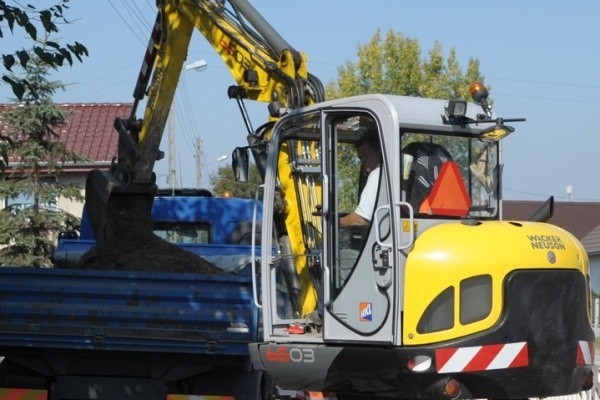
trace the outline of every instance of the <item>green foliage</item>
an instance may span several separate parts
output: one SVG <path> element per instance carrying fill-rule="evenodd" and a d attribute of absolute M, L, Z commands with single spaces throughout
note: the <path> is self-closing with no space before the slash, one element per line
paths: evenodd
<path fill-rule="evenodd" d="M 258 185 L 262 183 L 258 169 L 255 164 L 251 164 L 249 171 L 249 181 L 245 183 L 236 181 L 232 169 L 230 165 L 223 166 L 218 169 L 217 172 L 210 176 L 210 182 L 214 193 L 218 196 L 222 196 L 228 191 L 233 197 L 252 199 L 255 197 L 255 192 Z"/>
<path fill-rule="evenodd" d="M 59 141 L 57 129 L 65 124 L 67 115 L 55 104 L 45 101 L 38 104 L 29 104 L 16 107 L 11 111 L 3 114 L 3 119 L 7 132 L 0 137 L 0 146 L 5 157 L 10 154 L 12 168 L 10 173 L 3 173 L 0 183 L 0 197 L 7 199 L 15 199 L 22 195 L 28 197 L 28 205 L 25 209 L 7 208 L 1 211 L 0 224 L 0 265 L 50 266 L 54 242 L 59 231 L 73 228 L 78 222 L 75 218 L 52 207 L 58 198 L 81 201 L 83 198 L 78 187 L 72 184 L 65 184 L 57 181 L 65 161 L 80 162 L 85 160 L 70 151 Z M 9 158 L 3 158 L 3 163 L 8 164 Z"/>
<path fill-rule="evenodd" d="M 470 100 L 469 85 L 475 81 L 480 81 L 484 79 L 479 70 L 479 60 L 470 58 L 465 73 L 461 67 L 454 48 L 450 50 L 448 56 L 444 59 L 443 49 L 440 43 L 436 42 L 424 60 L 421 56 L 421 50 L 418 40 L 409 38 L 390 30 L 383 39 L 380 31 L 377 31 L 368 43 L 358 46 L 358 62 L 347 61 L 345 65 L 339 68 L 337 82 L 328 83 L 326 90 L 328 99 L 371 93 L 382 93 L 421 97 Z"/>
<path fill-rule="evenodd" d="M 64 12 L 68 7 L 69 0 L 62 0 L 58 3 L 45 9 L 39 10 L 30 4 L 25 7 L 19 5 L 15 6 L 7 4 L 5 0 L 0 0 L 0 22 L 5 23 L 13 35 L 16 28 L 21 28 L 29 37 L 35 43 L 29 52 L 22 49 L 2 54 L 3 65 L 8 74 L 2 74 L 2 80 L 10 85 L 17 99 L 21 100 L 26 91 L 36 97 L 36 86 L 24 78 L 16 78 L 13 69 L 17 65 L 24 69 L 28 66 L 33 54 L 47 66 L 53 68 L 61 67 L 67 63 L 72 66 L 74 57 L 82 63 L 82 56 L 88 56 L 88 51 L 86 47 L 77 41 L 62 46 L 57 42 L 47 40 L 50 35 L 59 32 L 57 22 L 70 23 L 64 16 Z M 1 29 L 6 25 L 0 24 L 0 40 L 4 38 L 5 32 Z M 39 32 L 43 33 L 44 38 L 40 38 Z"/>
<path fill-rule="evenodd" d="M 59 210 L 41 209 L 36 210 L 32 207 L 20 209 L 10 207 L 0 210 L 0 242 L 4 245 L 0 251 L 0 266 L 21 266 L 48 267 L 52 266 L 51 256 L 54 250 L 58 231 L 72 229 L 78 225 L 77 218 Z"/>
<path fill-rule="evenodd" d="M 58 178 L 65 162 L 84 162 L 85 159 L 70 151 L 60 140 L 60 130 L 67 122 L 68 114 L 51 100 L 57 89 L 63 89 L 62 83 L 49 80 L 49 70 L 56 67 L 55 63 L 48 61 L 45 50 L 36 52 L 35 46 L 28 54 L 23 76 L 15 79 L 27 83 L 23 88 L 19 102 L 9 111 L 2 114 L 3 130 L 0 136 L 0 198 L 11 200 L 24 199 L 26 204 L 19 206 L 10 206 L 0 211 L 0 265 L 47 267 L 52 265 L 51 258 L 58 232 L 68 229 L 73 229 L 78 223 L 77 218 L 56 209 L 56 201 L 60 198 L 69 200 L 82 201 L 83 197 L 77 185 L 61 183 Z M 41 49 L 56 48 L 54 42 L 47 42 Z M 0 11 L 6 6 L 0 1 Z"/>
<path fill-rule="evenodd" d="M 358 185 L 360 170 L 360 162 L 354 145 L 347 143 L 338 143 L 338 184 L 340 188 L 339 195 L 339 212 L 352 212 L 356 207 L 358 203 Z"/>
<path fill-rule="evenodd" d="M 28 197 L 28 206 L 23 209 L 10 207 L 1 211 L 0 224 L 0 265 L 22 265 L 42 267 L 51 265 L 51 256 L 57 233 L 62 230 L 74 228 L 78 223 L 76 218 L 53 207 L 58 198 L 81 201 L 83 198 L 78 187 L 73 184 L 60 183 L 58 179 L 64 161 L 81 162 L 85 160 L 70 151 L 62 143 L 58 142 L 58 128 L 65 124 L 67 115 L 55 104 L 46 101 L 36 104 L 29 104 L 16 107 L 11 111 L 3 114 L 3 120 L 8 131 L 0 137 L 0 146 L 3 150 L 4 157 L 10 153 L 12 169 L 9 174 L 3 172 L 0 184 L 0 198 L 13 199 L 24 196 Z M 3 158 L 3 163 L 8 164 L 8 158 Z"/>

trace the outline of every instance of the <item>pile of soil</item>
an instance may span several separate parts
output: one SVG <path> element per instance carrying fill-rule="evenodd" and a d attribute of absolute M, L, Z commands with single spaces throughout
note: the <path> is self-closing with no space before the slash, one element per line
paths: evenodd
<path fill-rule="evenodd" d="M 86 269 L 121 270 L 156 272 L 193 273 L 212 274 L 221 274 L 225 272 L 215 265 L 195 254 L 184 250 L 154 235 L 138 235 L 127 240 L 120 240 L 94 247 L 81 258 L 79 267 Z"/>
<path fill-rule="evenodd" d="M 96 246 L 82 256 L 78 268 L 90 269 L 162 272 L 217 274 L 225 272 L 214 264 L 193 253 L 182 249 L 164 240 L 153 234 L 153 222 L 151 218 L 151 210 L 153 197 L 147 195 L 113 194 L 107 204 L 88 212 L 96 235 Z"/>

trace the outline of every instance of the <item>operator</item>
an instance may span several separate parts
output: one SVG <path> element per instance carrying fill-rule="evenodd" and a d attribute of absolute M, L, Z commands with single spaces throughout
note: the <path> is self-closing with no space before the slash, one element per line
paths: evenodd
<path fill-rule="evenodd" d="M 355 210 L 339 219 L 339 226 L 343 228 L 348 227 L 366 225 L 370 222 L 375 205 L 379 180 L 382 157 L 380 147 L 378 134 L 376 130 L 370 130 L 365 133 L 355 144 L 358 156 L 361 162 L 361 171 L 368 176 L 364 187 L 359 196 L 359 202 Z"/>

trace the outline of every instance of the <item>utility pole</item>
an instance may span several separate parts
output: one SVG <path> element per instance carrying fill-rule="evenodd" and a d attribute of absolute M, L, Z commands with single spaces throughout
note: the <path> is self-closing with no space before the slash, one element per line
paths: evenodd
<path fill-rule="evenodd" d="M 176 96 L 174 95 L 169 114 L 167 128 L 168 126 L 168 150 L 168 166 L 167 185 L 169 183 L 173 196 L 178 185 L 177 181 L 176 150 L 175 136 L 176 136 L 175 130 Z M 200 187 L 201 171 L 202 144 L 201 139 L 197 139 L 195 144 L 196 150 L 196 164 L 197 174 L 196 185 L 198 189 Z M 202 71 L 207 68 L 207 62 L 204 60 L 198 60 L 198 61 L 188 64 L 183 67 L 183 71 L 191 70 Z M 180 164 L 180 179 L 183 184 L 183 179 L 181 175 L 182 171 Z"/>
<path fill-rule="evenodd" d="M 202 170 L 203 146 L 201 137 L 196 139 L 195 147 L 195 151 L 196 177 L 196 188 L 199 189 L 201 188 Z"/>
<path fill-rule="evenodd" d="M 176 167 L 175 144 L 175 134 L 174 121 L 175 115 L 174 101 L 171 106 L 169 115 L 168 120 L 168 132 L 169 136 L 168 145 L 169 152 L 168 157 L 169 172 L 167 178 L 167 183 L 170 185 L 173 196 L 177 185 Z"/>

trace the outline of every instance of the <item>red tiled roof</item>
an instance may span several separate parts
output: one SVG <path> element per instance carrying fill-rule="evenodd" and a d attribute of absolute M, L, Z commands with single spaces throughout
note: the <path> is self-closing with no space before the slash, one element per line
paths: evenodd
<path fill-rule="evenodd" d="M 600 202 L 581 202 L 571 201 L 569 202 L 554 202 L 554 213 L 549 222 L 565 229 L 581 240 L 587 252 L 591 254 L 600 252 Z M 526 220 L 541 206 L 543 202 L 526 201 L 511 201 L 505 200 L 503 203 L 503 219 L 508 220 Z"/>
<path fill-rule="evenodd" d="M 600 256 L 600 225 L 599 225 L 585 236 L 581 240 L 582 245 L 586 248 L 587 251 L 590 256 Z"/>
<path fill-rule="evenodd" d="M 60 134 L 60 140 L 65 143 L 70 150 L 94 162 L 109 162 L 117 156 L 118 142 L 118 134 L 113 125 L 115 117 L 128 118 L 133 107 L 133 103 L 84 103 L 80 104 L 58 104 L 70 113 L 67 125 L 62 128 Z M 15 106 L 7 104 L 0 104 L 0 115 Z M 2 122 L 0 117 L 0 130 L 2 130 Z"/>

